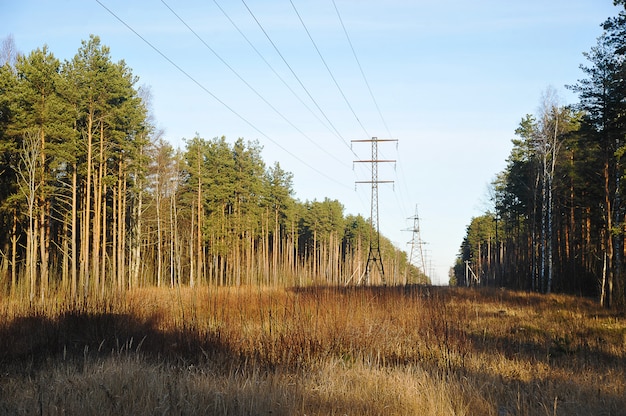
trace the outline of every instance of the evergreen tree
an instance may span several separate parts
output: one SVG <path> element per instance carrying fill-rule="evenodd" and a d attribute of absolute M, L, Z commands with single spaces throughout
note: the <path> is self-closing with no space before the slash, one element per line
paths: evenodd
<path fill-rule="evenodd" d="M 61 151 L 66 140 L 72 136 L 71 125 L 67 104 L 61 94 L 63 86 L 60 70 L 60 63 L 44 45 L 44 49 L 36 49 L 27 56 L 19 56 L 16 63 L 16 69 L 18 80 L 16 87 L 16 106 L 20 109 L 15 113 L 14 126 L 14 140 L 18 142 L 27 136 L 37 136 L 39 142 L 38 147 L 39 160 L 36 176 L 38 182 L 36 199 L 34 233 L 32 237 L 38 246 L 39 254 L 35 260 L 39 265 L 40 293 L 42 300 L 47 294 L 50 276 L 50 249 L 52 216 L 65 213 L 64 208 L 53 202 L 57 201 L 57 181 L 65 167 Z M 28 143 L 26 147 L 32 148 L 35 143 Z"/>
<path fill-rule="evenodd" d="M 603 304 L 609 305 L 613 303 L 613 291 L 616 281 L 622 281 L 623 237 L 622 229 L 624 210 L 621 193 L 621 179 L 624 170 L 621 158 L 625 131 L 623 98 L 625 89 L 623 49 L 611 34 L 606 33 L 598 39 L 597 45 L 584 55 L 592 66 L 580 66 L 587 77 L 579 81 L 576 85 L 569 87 L 579 94 L 580 108 L 585 113 L 584 122 L 587 126 L 585 130 L 590 136 L 591 140 L 597 141 L 602 168 L 603 188 L 602 202 L 604 222 L 601 232 L 602 238 L 602 256 L 603 260 L 600 297 Z M 611 25 L 618 20 L 610 19 L 605 25 L 610 26 L 613 34 L 619 29 Z"/>

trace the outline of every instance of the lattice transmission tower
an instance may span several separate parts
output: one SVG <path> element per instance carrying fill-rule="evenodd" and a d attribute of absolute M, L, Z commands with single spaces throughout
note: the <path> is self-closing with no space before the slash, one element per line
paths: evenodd
<path fill-rule="evenodd" d="M 395 160 L 385 159 L 378 159 L 378 144 L 382 142 L 397 142 L 397 139 L 380 139 L 373 137 L 372 139 L 358 140 L 352 140 L 353 143 L 371 143 L 371 159 L 367 160 L 355 160 L 354 163 L 371 163 L 371 180 L 367 181 L 356 181 L 356 183 L 367 183 L 371 184 L 370 236 L 370 240 L 368 256 L 365 271 L 359 279 L 358 284 L 365 284 L 370 282 L 370 278 L 372 267 L 376 267 L 383 285 L 386 284 L 380 246 L 379 216 L 378 195 L 378 185 L 382 183 L 394 183 L 390 180 L 378 180 L 378 163 L 395 163 Z"/>
<path fill-rule="evenodd" d="M 426 276 L 426 267 L 423 246 L 426 242 L 422 241 L 419 220 L 418 210 L 416 205 L 414 216 L 408 218 L 409 220 L 413 220 L 413 227 L 405 230 L 412 232 L 412 240 L 407 244 L 410 244 L 409 264 L 416 266 L 420 269 L 423 275 Z M 405 272 L 405 284 L 408 283 L 408 266 Z M 416 263 L 417 260 L 420 263 Z"/>

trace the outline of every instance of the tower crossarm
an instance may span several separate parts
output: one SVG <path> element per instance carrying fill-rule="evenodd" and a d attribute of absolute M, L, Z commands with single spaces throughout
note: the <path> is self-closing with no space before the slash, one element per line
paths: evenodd
<path fill-rule="evenodd" d="M 383 263 L 380 248 L 379 214 L 378 209 L 378 185 L 384 183 L 392 183 L 395 181 L 387 180 L 378 180 L 378 163 L 395 163 L 395 160 L 378 158 L 378 144 L 382 142 L 397 142 L 397 139 L 379 139 L 375 136 L 370 139 L 352 140 L 353 143 L 371 143 L 371 159 L 365 159 L 355 160 L 354 163 L 367 163 L 371 164 L 371 180 L 356 181 L 355 183 L 366 183 L 371 185 L 370 240 L 370 244 L 367 262 L 364 275 L 359 279 L 359 283 L 369 281 L 370 274 L 372 265 L 377 268 L 382 283 L 386 285 Z"/>

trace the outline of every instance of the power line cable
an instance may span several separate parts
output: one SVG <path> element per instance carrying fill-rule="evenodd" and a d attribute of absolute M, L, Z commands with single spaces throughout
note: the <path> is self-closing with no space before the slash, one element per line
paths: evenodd
<path fill-rule="evenodd" d="M 239 27 L 225 10 L 221 6 L 216 0 L 213 0 L 215 4 L 249 45 L 274 74 L 301 104 L 328 130 L 334 135 L 341 140 L 343 140 L 343 138 L 327 124 L 323 121 L 317 113 L 311 109 L 276 70 L 271 64 L 256 47 Z"/>
<path fill-rule="evenodd" d="M 348 186 L 340 182 L 309 164 L 285 148 L 262 131 L 255 125 L 236 111 L 214 94 L 166 55 L 159 49 L 146 39 L 127 23 L 111 10 L 107 7 L 99 0 L 95 0 L 97 3 L 131 31 L 156 52 L 190 80 L 236 116 L 264 137 L 298 161 L 312 170 L 324 177 L 340 185 L 340 186 L 349 188 Z"/>
<path fill-rule="evenodd" d="M 366 76 L 357 54 L 347 30 L 340 12 L 336 4 L 336 0 L 332 0 L 333 5 L 335 9 L 337 16 L 347 40 L 362 77 L 367 88 L 371 98 L 376 108 L 380 118 L 390 138 L 394 136 L 391 133 L 387 123 L 383 115 L 379 105 L 374 95 L 368 80 Z M 398 182 L 404 182 L 406 181 L 401 181 L 396 170 L 396 179 L 398 179 Z M 385 157 L 384 152 L 381 152 L 382 156 Z M 400 168 L 402 172 L 402 164 Z M 395 193 L 395 186 L 394 191 Z"/>
<path fill-rule="evenodd" d="M 347 31 L 340 13 L 335 1 L 336 0 L 332 0 L 333 4 L 339 20 L 343 29 L 345 35 L 358 66 L 361 74 L 369 92 L 370 96 L 372 99 L 389 137 L 393 137 L 384 118 L 377 101 L 374 95 L 355 50 L 349 35 Z"/>
<path fill-rule="evenodd" d="M 167 4 L 165 0 L 161 0 L 161 1 L 179 21 L 189 29 L 194 35 L 209 51 L 213 53 L 215 57 L 219 60 L 253 92 L 269 107 L 286 122 L 302 135 L 310 142 L 345 167 L 349 167 L 342 161 L 326 149 L 316 142 L 293 123 L 276 108 L 261 94 L 249 83 L 227 62 L 192 28 L 188 25 L 186 21 Z"/>
<path fill-rule="evenodd" d="M 328 72 L 338 90 L 346 103 L 348 107 L 363 130 L 366 137 L 370 138 L 371 136 L 365 128 L 359 118 L 356 114 L 353 108 L 339 84 L 327 63 L 313 38 L 303 20 L 295 5 L 292 0 L 289 0 L 297 16 L 314 47 Z"/>
<path fill-rule="evenodd" d="M 389 137 L 393 137 L 386 121 L 367 78 L 350 37 L 345 25 L 342 17 L 335 0 L 332 0 L 332 2 L 344 33 L 365 84 L 374 105 Z M 403 216 L 406 216 L 406 209 L 405 202 L 400 191 L 404 187 L 408 195 L 408 189 L 406 189 L 406 185 L 407 181 L 403 180 L 398 174 L 397 170 L 395 170 L 395 175 L 397 180 L 401 186 L 397 192 L 394 186 L 394 193 L 403 213 Z M 403 171 L 403 164 L 400 160 L 398 163 L 401 175 L 406 178 Z"/>
<path fill-rule="evenodd" d="M 401 176 L 404 180 L 397 176 L 397 171 L 396 173 L 397 179 L 401 184 L 400 191 L 404 191 L 404 194 L 409 195 L 409 191 L 407 185 L 408 181 L 406 179 L 407 176 L 404 172 L 403 165 L 404 165 L 402 157 L 399 157 L 398 164 Z M 402 198 L 403 192 L 400 193 L 402 202 L 400 206 L 402 210 L 405 217 L 408 211 L 406 199 Z M 398 156 L 400 156 L 401 152 L 398 152 Z"/>
<path fill-rule="evenodd" d="M 339 132 L 335 126 L 322 109 L 301 80 L 297 75 L 278 48 L 260 22 L 252 11 L 247 4 L 245 0 L 241 0 L 244 5 L 252 17 L 282 60 L 303 89 L 306 93 L 309 98 L 315 105 L 318 110 L 333 129 L 341 139 L 346 146 L 355 154 L 351 147 Z"/>

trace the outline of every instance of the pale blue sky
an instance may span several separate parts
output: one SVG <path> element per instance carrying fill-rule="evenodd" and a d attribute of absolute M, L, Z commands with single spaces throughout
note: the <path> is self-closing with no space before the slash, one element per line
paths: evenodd
<path fill-rule="evenodd" d="M 396 166 L 379 167 L 379 180 L 395 180 L 394 186 L 380 184 L 380 231 L 402 249 L 408 250 L 410 218 L 418 205 L 429 266 L 434 282 L 446 282 L 469 222 L 488 208 L 487 186 L 505 166 L 516 126 L 525 114 L 535 112 L 542 92 L 551 85 L 559 91 L 563 105 L 577 101 L 563 86 L 583 77 L 578 65 L 601 32 L 600 23 L 619 11 L 610 0 L 468 0 L 334 0 L 389 131 L 379 116 L 349 46 L 331 0 L 292 0 L 357 117 L 349 109 L 308 37 L 289 0 L 246 0 L 250 9 L 337 131 L 331 128 L 272 47 L 240 0 L 216 0 L 265 58 L 316 115 L 312 114 L 281 82 L 240 35 L 213 1 L 166 1 L 169 6 L 230 66 L 281 114 L 276 113 L 221 62 L 160 0 L 144 1 L 99 0 L 214 95 L 248 121 L 243 121 L 174 67 L 94 0 L 0 0 L 0 38 L 13 34 L 19 51 L 27 53 L 46 44 L 60 60 L 70 59 L 90 33 L 99 35 L 115 60 L 124 59 L 143 84 L 151 87 L 155 120 L 173 146 L 184 146 L 182 138 L 226 136 L 231 141 L 239 137 L 259 140 L 268 166 L 278 160 L 283 168 L 294 173 L 295 196 L 303 200 L 330 198 L 343 202 L 347 213 L 369 215 L 370 190 L 367 185 L 354 186 L 356 180 L 370 180 L 369 169 L 351 161 L 370 158 L 369 144 L 357 144 L 350 151 L 349 140 L 391 136 L 399 140 L 398 146 L 380 143 L 379 158 L 398 160 Z"/>

